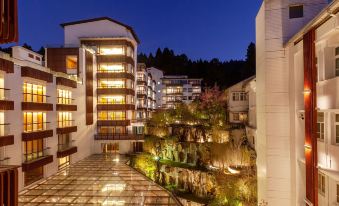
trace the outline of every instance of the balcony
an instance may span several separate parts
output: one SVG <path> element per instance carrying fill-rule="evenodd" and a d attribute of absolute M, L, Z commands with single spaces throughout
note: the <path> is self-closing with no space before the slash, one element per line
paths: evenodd
<path fill-rule="evenodd" d="M 97 88 L 97 94 L 99 95 L 114 94 L 131 95 L 135 95 L 135 93 L 134 89 L 124 88 Z"/>
<path fill-rule="evenodd" d="M 22 170 L 23 172 L 31 170 L 48 164 L 53 162 L 53 155 L 50 155 L 49 153 L 49 149 L 51 148 L 47 148 L 41 151 L 27 154 L 24 154 L 23 157 Z"/>
<path fill-rule="evenodd" d="M 59 121 L 58 123 L 58 127 L 56 129 L 57 134 L 66 134 L 74 132 L 78 131 L 77 130 L 77 126 L 75 126 L 74 121 L 74 120 L 67 120 L 63 121 Z"/>
<path fill-rule="evenodd" d="M 10 124 L 0 124 L 0 147 L 14 144 L 14 135 L 10 135 Z"/>
<path fill-rule="evenodd" d="M 0 110 L 14 110 L 14 101 L 11 101 L 10 98 L 10 89 L 2 88 L 0 88 Z"/>
<path fill-rule="evenodd" d="M 24 93 L 24 100 L 22 103 L 22 110 L 39 111 L 53 111 L 53 104 L 49 103 L 47 103 L 47 99 L 50 97 L 46 95 L 34 94 L 28 93 Z"/>
<path fill-rule="evenodd" d="M 53 135 L 53 130 L 51 129 L 49 129 L 50 123 L 48 122 L 41 122 L 39 123 L 34 123 L 24 124 L 24 131 L 22 134 L 22 140 L 25 141 L 37 139 L 52 137 Z"/>
<path fill-rule="evenodd" d="M 97 120 L 97 126 L 129 126 L 130 124 L 130 120 Z"/>
<path fill-rule="evenodd" d="M 67 156 L 68 156 L 77 152 L 77 148 L 74 144 L 75 141 L 71 141 L 71 142 L 64 144 L 60 144 L 58 145 L 57 158 L 61 158 Z"/>
<path fill-rule="evenodd" d="M 0 166 L 10 165 L 9 164 L 10 157 L 6 157 L 2 158 L 0 156 Z"/>
<path fill-rule="evenodd" d="M 70 98 L 58 97 L 58 101 L 57 101 L 58 103 L 56 105 L 56 111 L 77 111 L 77 105 L 74 104 L 74 99 Z"/>
<path fill-rule="evenodd" d="M 95 140 L 143 140 L 144 138 L 144 136 L 143 135 L 133 134 L 119 134 L 103 133 L 99 133 L 95 135 Z"/>
<path fill-rule="evenodd" d="M 133 58 L 125 55 L 98 55 L 97 58 L 97 62 L 100 63 L 128 63 L 132 65 L 135 65 L 135 62 Z"/>
<path fill-rule="evenodd" d="M 97 110 L 101 111 L 104 110 L 135 110 L 135 105 L 133 104 L 124 104 L 108 103 L 99 103 L 97 106 Z"/>
<path fill-rule="evenodd" d="M 21 76 L 23 77 L 27 77 L 36 79 L 40 80 L 50 83 L 54 82 L 53 81 L 53 74 L 49 73 L 48 72 L 33 68 L 29 66 L 24 66 L 22 67 L 21 68 Z"/>
<path fill-rule="evenodd" d="M 13 62 L 6 59 L 0 58 L 0 70 L 5 72 L 8 73 L 14 73 L 14 64 Z"/>
<path fill-rule="evenodd" d="M 134 81 L 135 79 L 134 75 L 131 73 L 125 72 L 123 71 L 119 72 L 115 72 L 104 70 L 98 70 L 97 73 L 97 77 L 98 79 L 102 78 L 109 79 L 129 79 Z"/>
<path fill-rule="evenodd" d="M 77 88 L 77 82 L 75 80 L 64 78 L 66 77 L 56 77 L 56 85 L 60 85 L 69 87 L 73 88 Z"/>
<path fill-rule="evenodd" d="M 147 96 L 147 95 L 145 91 L 137 91 L 137 98 L 143 99 L 148 97 Z"/>

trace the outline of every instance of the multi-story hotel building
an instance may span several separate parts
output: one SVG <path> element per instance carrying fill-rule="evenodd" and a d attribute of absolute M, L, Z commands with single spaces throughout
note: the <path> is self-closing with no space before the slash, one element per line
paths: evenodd
<path fill-rule="evenodd" d="M 161 78 L 161 82 L 162 88 L 161 90 L 162 94 L 161 107 L 166 109 L 171 108 L 175 108 L 175 107 L 178 103 L 182 103 L 182 102 L 187 104 L 192 102 L 196 99 L 198 99 L 201 93 L 201 85 L 202 79 L 191 79 L 186 76 L 172 76 L 166 75 Z"/>
<path fill-rule="evenodd" d="M 137 68 L 137 109 L 136 118 L 138 121 L 142 121 L 146 119 L 151 117 L 156 108 L 156 92 L 155 90 L 156 82 L 152 77 L 151 73 L 147 72 L 146 65 L 142 63 L 138 63 Z"/>
<path fill-rule="evenodd" d="M 139 41 L 132 28 L 114 20 L 106 17 L 62 24 L 65 34 L 65 44 L 62 46 L 45 48 L 45 57 L 22 47 L 12 47 L 12 54 L 0 53 L 0 165 L 20 165 L 18 172 L 19 190 L 55 173 L 65 166 L 76 162 L 92 154 L 118 152 L 123 154 L 142 150 L 142 124 L 136 122 L 136 54 Z M 152 80 L 150 84 L 151 89 L 155 84 Z"/>
<path fill-rule="evenodd" d="M 258 195 L 259 203 L 263 205 L 285 206 L 290 205 L 306 205 L 311 206 L 339 205 L 339 154 L 338 139 L 339 129 L 338 122 L 339 106 L 338 102 L 339 92 L 338 86 L 339 50 L 339 1 L 315 0 L 290 1 L 285 0 L 264 0 L 256 19 L 257 67 L 256 77 L 257 109 L 257 139 L 256 144 L 258 157 L 257 161 L 258 171 Z"/>

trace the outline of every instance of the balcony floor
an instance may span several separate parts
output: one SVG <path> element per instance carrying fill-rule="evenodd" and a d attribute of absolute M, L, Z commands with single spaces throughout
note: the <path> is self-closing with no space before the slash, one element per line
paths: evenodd
<path fill-rule="evenodd" d="M 177 205 L 168 193 L 160 187 L 137 172 L 125 164 L 127 158 L 117 155 L 93 155 L 67 168 L 48 178 L 42 182 L 21 192 L 19 196 L 19 205 L 32 206 L 42 205 L 47 206 L 56 205 L 60 206 L 77 205 L 155 205 L 159 206 L 164 205 Z"/>

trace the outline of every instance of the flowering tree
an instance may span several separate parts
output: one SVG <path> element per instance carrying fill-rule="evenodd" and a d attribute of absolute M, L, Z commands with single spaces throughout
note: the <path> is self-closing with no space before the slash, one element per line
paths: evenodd
<path fill-rule="evenodd" d="M 213 126 L 223 126 L 226 120 L 227 110 L 227 98 L 225 92 L 221 91 L 217 85 L 213 86 L 215 87 L 210 88 L 206 88 L 204 92 L 201 94 L 199 107 L 200 111 L 204 113 L 207 117 L 212 127 Z"/>

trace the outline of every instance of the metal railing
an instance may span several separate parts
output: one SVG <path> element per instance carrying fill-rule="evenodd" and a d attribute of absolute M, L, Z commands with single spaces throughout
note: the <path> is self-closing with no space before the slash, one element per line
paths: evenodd
<path fill-rule="evenodd" d="M 10 89 L 4 88 L 0 88 L 0 100 L 9 100 L 10 98 Z"/>
<path fill-rule="evenodd" d="M 10 124 L 8 123 L 2 123 L 4 124 L 0 124 L 0 136 L 6 136 L 10 134 Z"/>
<path fill-rule="evenodd" d="M 133 134 L 125 133 L 97 133 L 95 136 L 95 140 L 142 140 L 144 137 L 144 135 Z"/>
<path fill-rule="evenodd" d="M 75 103 L 75 99 L 71 98 L 59 97 L 57 97 L 57 103 L 60 104 L 71 105 Z"/>
<path fill-rule="evenodd" d="M 25 154 L 23 154 L 23 162 L 25 163 L 39 159 L 46 156 L 50 155 L 50 151 L 49 153 L 50 148 L 48 147 L 44 149 L 39 151 L 29 153 Z"/>
<path fill-rule="evenodd" d="M 63 151 L 70 148 L 75 146 L 75 140 L 72 140 L 72 141 L 62 144 L 58 144 L 58 151 Z"/>
<path fill-rule="evenodd" d="M 111 104 L 133 104 L 131 103 L 127 103 L 124 101 L 117 101 L 111 100 L 113 101 L 109 101 L 105 102 L 99 101 L 98 104 L 110 105 Z"/>
<path fill-rule="evenodd" d="M 37 94 L 31 93 L 23 93 L 23 101 L 26 102 L 43 103 L 48 103 L 47 100 L 50 96 L 46 95 Z"/>
<path fill-rule="evenodd" d="M 75 126 L 74 120 L 61 120 L 63 121 L 58 121 L 58 128 L 62 128 Z"/>
<path fill-rule="evenodd" d="M 50 122 L 35 122 L 31 123 L 28 123 L 24 124 L 24 132 L 34 132 L 48 130 L 50 126 Z"/>

